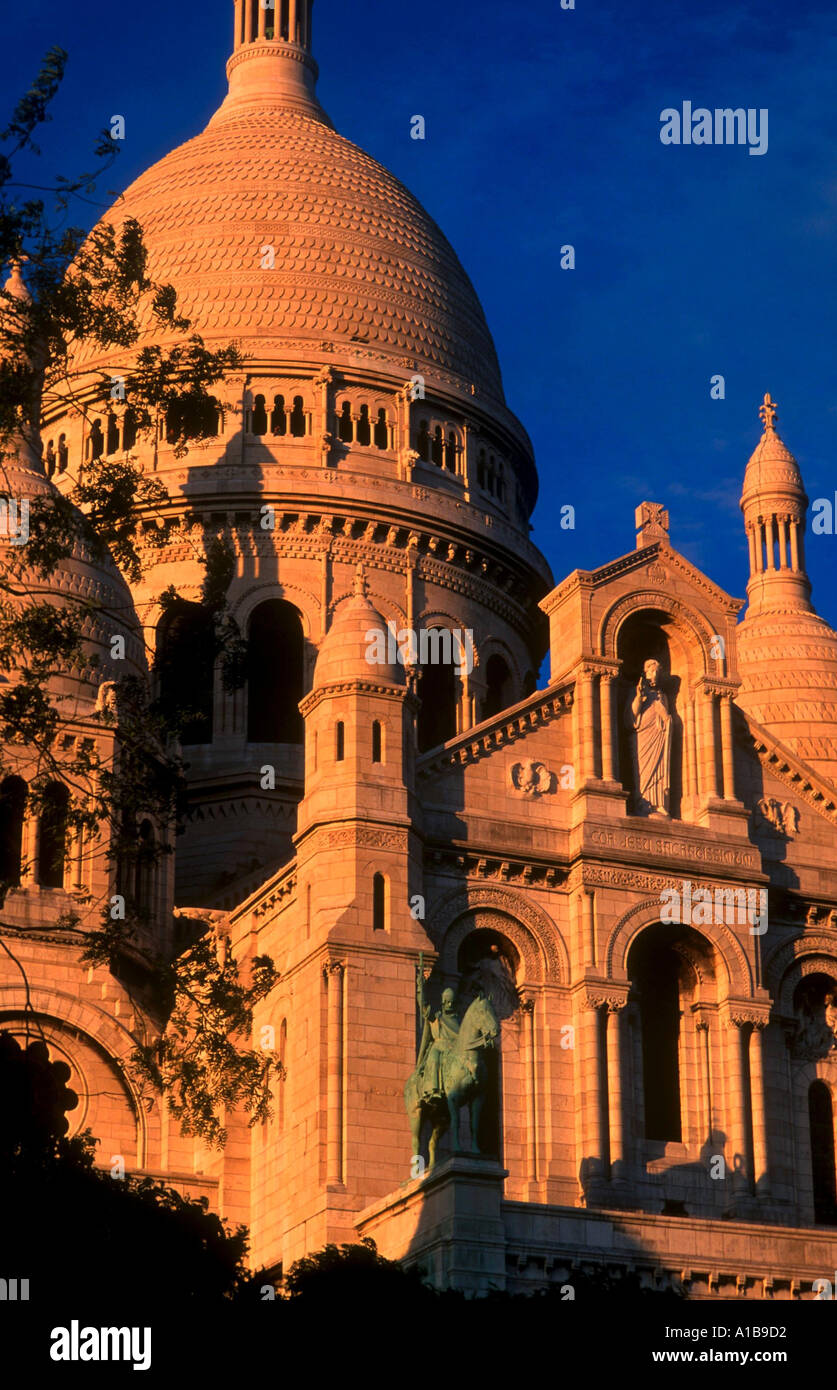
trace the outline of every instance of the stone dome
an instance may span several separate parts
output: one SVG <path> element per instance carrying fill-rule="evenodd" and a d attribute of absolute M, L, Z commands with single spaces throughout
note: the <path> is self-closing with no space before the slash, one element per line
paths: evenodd
<path fill-rule="evenodd" d="M 134 216 L 144 228 L 151 278 L 177 287 L 179 308 L 210 345 L 235 339 L 254 359 L 274 355 L 277 348 L 299 360 L 374 359 L 405 381 L 416 371 L 501 406 L 505 405 L 497 355 L 479 300 L 456 254 L 436 224 L 404 186 L 380 164 L 334 130 L 316 100 L 294 101 L 279 81 L 258 88 L 258 101 L 247 96 L 259 63 L 239 64 L 231 74 L 231 94 L 204 132 L 174 150 L 133 182 L 108 217 L 116 223 Z M 78 366 L 94 365 L 91 348 L 80 346 L 74 359 Z M 151 317 L 145 325 L 147 340 L 161 341 Z M 253 44 L 252 57 L 271 47 Z M 252 55 L 240 49 L 231 61 Z"/>
<path fill-rule="evenodd" d="M 387 633 L 386 621 L 359 587 L 352 596 L 341 603 L 320 648 L 314 672 L 313 689 L 352 680 L 363 679 L 402 686 L 406 683 L 403 667 L 396 662 L 369 662 L 368 653 L 373 639 L 369 633 Z"/>
<path fill-rule="evenodd" d="M 790 501 L 800 497 L 807 503 L 804 486 L 798 463 L 773 427 L 765 429 L 748 462 L 744 479 L 741 502 L 742 509 L 746 509 L 751 500 L 758 500 L 766 495 L 785 494 Z"/>
<path fill-rule="evenodd" d="M 25 540 L 42 498 L 61 500 L 58 490 L 46 476 L 41 456 L 42 445 L 37 433 L 25 430 L 8 441 L 6 449 L 0 453 L 0 494 L 9 510 L 9 523 L 0 533 L 0 566 L 14 586 L 6 598 L 9 604 L 46 602 L 59 608 L 71 604 L 77 609 L 88 609 L 81 622 L 83 659 L 74 669 L 57 672 L 49 678 L 52 693 L 67 717 L 98 701 L 100 686 L 127 676 L 147 678 L 147 667 L 141 628 L 129 587 L 108 552 L 100 553 L 91 539 L 78 534 L 71 555 L 58 561 L 48 576 L 28 566 Z M 31 298 L 18 266 L 14 266 L 3 290 L 24 302 Z M 125 653 L 115 658 L 113 638 L 122 638 Z M 21 544 L 14 532 L 27 532 Z M 17 526 L 12 525 L 12 508 Z"/>

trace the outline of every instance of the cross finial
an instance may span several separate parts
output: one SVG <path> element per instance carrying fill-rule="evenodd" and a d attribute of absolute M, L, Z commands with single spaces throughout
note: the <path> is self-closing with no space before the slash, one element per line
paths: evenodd
<path fill-rule="evenodd" d="M 759 407 L 759 413 L 765 430 L 773 430 L 775 420 L 778 410 L 769 393 L 765 393 L 763 404 Z"/>

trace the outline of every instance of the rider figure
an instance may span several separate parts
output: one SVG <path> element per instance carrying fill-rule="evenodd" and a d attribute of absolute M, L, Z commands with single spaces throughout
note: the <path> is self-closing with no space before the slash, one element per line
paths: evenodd
<path fill-rule="evenodd" d="M 444 1075 L 443 1066 L 444 1054 L 454 1048 L 461 1023 L 454 1009 L 455 993 L 450 987 L 442 992 L 440 1012 L 432 1017 L 430 1006 L 425 1003 L 423 970 L 419 970 L 417 977 L 417 990 L 418 1002 L 424 1025 L 417 1063 L 417 1076 L 420 1099 L 425 1100 L 444 1099 Z"/>

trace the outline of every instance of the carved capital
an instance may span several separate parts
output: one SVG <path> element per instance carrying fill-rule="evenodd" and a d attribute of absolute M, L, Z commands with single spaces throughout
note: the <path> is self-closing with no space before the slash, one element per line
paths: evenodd
<path fill-rule="evenodd" d="M 627 991 L 612 990 L 595 986 L 587 986 L 581 994 L 582 1007 L 594 1010 L 605 1008 L 610 1012 L 616 1013 L 626 1006 L 628 998 Z"/>
<path fill-rule="evenodd" d="M 733 1006 L 727 1016 L 727 1026 L 737 1028 L 742 1028 L 749 1024 L 758 1029 L 762 1029 L 766 1027 L 769 1021 L 769 1016 L 762 1011 L 745 1007 Z"/>

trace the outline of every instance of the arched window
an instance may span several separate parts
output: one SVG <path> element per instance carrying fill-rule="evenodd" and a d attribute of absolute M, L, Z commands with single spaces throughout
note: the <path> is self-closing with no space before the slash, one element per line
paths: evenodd
<path fill-rule="evenodd" d="M 437 746 L 454 737 L 456 733 L 456 712 L 458 684 L 452 664 L 426 664 L 420 667 L 418 693 L 421 701 L 417 724 L 418 746 L 420 753 Z"/>
<path fill-rule="evenodd" d="M 379 408 L 377 418 L 374 428 L 374 444 L 378 449 L 385 450 L 389 448 L 389 435 L 386 412 L 384 408 Z"/>
<path fill-rule="evenodd" d="M 27 794 L 26 784 L 22 778 L 10 775 L 0 783 L 0 882 L 6 885 L 18 886 L 20 882 L 22 863 L 22 849 L 24 818 Z"/>
<path fill-rule="evenodd" d="M 382 931 L 386 929 L 387 887 L 385 878 L 381 873 L 376 873 L 373 878 L 373 930 Z"/>
<path fill-rule="evenodd" d="M 504 466 L 502 462 L 498 462 L 498 469 L 497 492 L 498 500 L 505 501 L 505 495 Z"/>
<path fill-rule="evenodd" d="M 267 417 L 265 396 L 262 394 L 257 394 L 254 399 L 251 422 L 251 432 L 257 436 L 262 436 L 266 434 L 268 426 Z"/>
<path fill-rule="evenodd" d="M 38 882 L 41 887 L 62 888 L 64 880 L 64 868 L 67 850 L 67 829 L 69 802 L 69 792 L 62 783 L 49 783 L 44 792 L 40 817 L 38 867 Z"/>
<path fill-rule="evenodd" d="M 356 437 L 359 445 L 367 447 L 371 444 L 371 430 L 368 405 L 362 404 L 360 407 L 360 413 L 357 425 Z"/>
<path fill-rule="evenodd" d="M 304 639 L 299 612 L 290 604 L 281 600 L 268 600 L 257 607 L 251 617 L 248 635 L 248 743 L 301 743 L 303 739 L 303 723 L 298 706 L 304 692 Z"/>
<path fill-rule="evenodd" d="M 480 449 L 478 457 L 477 476 L 478 485 L 483 491 L 486 487 L 486 457 L 484 449 Z"/>
<path fill-rule="evenodd" d="M 56 468 L 56 455 L 53 441 L 49 440 L 47 444 L 45 458 L 45 465 L 47 477 L 51 478 L 54 476 Z"/>
<path fill-rule="evenodd" d="M 372 726 L 372 762 L 379 764 L 383 762 L 383 751 L 382 728 L 380 721 L 374 720 Z"/>
<path fill-rule="evenodd" d="M 680 1142 L 682 1137 L 679 1055 L 680 1011 L 680 990 L 679 981 L 681 958 L 666 942 L 664 933 L 673 929 L 662 926 L 645 931 L 632 949 L 629 960 L 629 973 L 640 1014 L 645 1131 L 646 1140 Z"/>
<path fill-rule="evenodd" d="M 343 721 L 338 721 L 336 725 L 335 748 L 335 757 L 336 761 L 343 761 L 345 757 L 345 730 Z"/>
<path fill-rule="evenodd" d="M 432 462 L 440 467 L 444 464 L 444 437 L 440 426 L 435 426 L 434 433 L 431 449 L 431 454 Z"/>
<path fill-rule="evenodd" d="M 66 434 L 60 433 L 58 443 L 58 474 L 62 473 L 66 470 L 68 463 L 68 448 L 66 442 Z"/>
<path fill-rule="evenodd" d="M 285 400 L 283 395 L 276 395 L 274 399 L 274 404 L 271 416 L 271 433 L 275 436 L 281 437 L 286 435 L 287 431 L 287 420 L 285 408 Z"/>
<path fill-rule="evenodd" d="M 119 427 L 117 419 L 113 413 L 108 413 L 107 417 L 106 450 L 106 454 L 109 456 L 117 452 L 119 448 Z"/>
<path fill-rule="evenodd" d="M 174 444 L 188 435 L 194 438 L 205 438 L 218 436 L 220 405 L 215 398 L 190 395 L 183 395 L 170 403 L 166 410 L 164 434 L 167 443 Z"/>
<path fill-rule="evenodd" d="M 421 420 L 417 440 L 417 451 L 421 460 L 425 462 L 430 462 L 430 456 L 431 440 L 429 432 L 427 420 Z"/>
<path fill-rule="evenodd" d="M 159 703 L 164 716 L 178 729 L 181 741 L 188 745 L 206 744 L 212 741 L 215 641 L 212 617 L 201 605 L 180 600 L 165 613 L 158 626 L 155 670 L 159 679 Z"/>
<path fill-rule="evenodd" d="M 134 896 L 137 913 L 142 917 L 150 916 L 154 908 L 155 852 L 155 839 L 153 827 L 150 821 L 146 819 L 141 823 L 139 830 L 134 882 Z"/>
<path fill-rule="evenodd" d="M 340 416 L 338 420 L 338 435 L 341 441 L 345 443 L 351 443 L 354 435 L 354 429 L 351 411 L 351 403 L 347 400 L 342 403 Z"/>
<path fill-rule="evenodd" d="M 808 1098 L 815 1223 L 832 1226 L 837 1225 L 837 1176 L 835 1172 L 834 1129 L 832 1097 L 828 1086 L 823 1080 L 814 1080 L 809 1089 Z"/>
<path fill-rule="evenodd" d="M 300 396 L 295 396 L 293 404 L 293 409 L 290 416 L 290 432 L 293 437 L 304 437 L 306 433 L 306 419 L 304 409 L 303 398 Z"/>
<path fill-rule="evenodd" d="M 508 666 L 503 657 L 497 654 L 491 654 L 486 665 L 486 678 L 487 688 L 483 706 L 483 718 L 489 718 L 503 711 L 511 702 L 511 677 Z"/>

